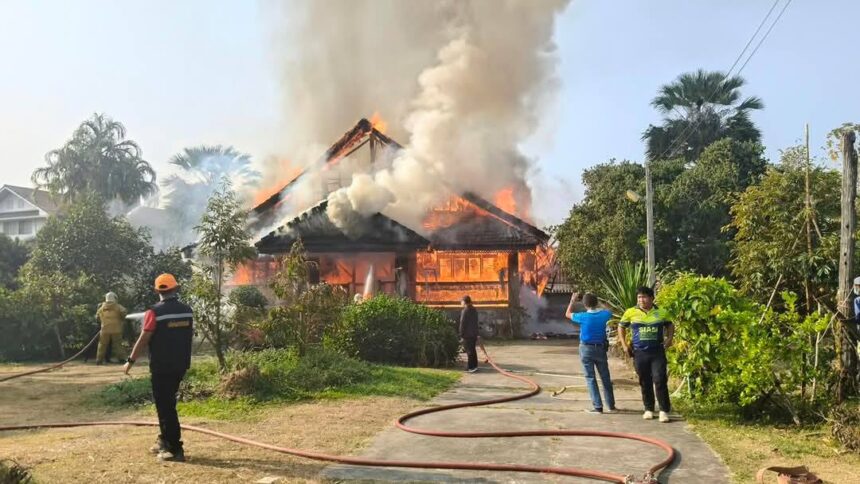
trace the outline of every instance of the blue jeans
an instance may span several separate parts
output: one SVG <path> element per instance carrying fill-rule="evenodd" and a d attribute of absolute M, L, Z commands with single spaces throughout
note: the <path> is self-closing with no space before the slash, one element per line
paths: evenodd
<path fill-rule="evenodd" d="M 588 390 L 595 409 L 602 409 L 603 407 L 595 373 L 595 366 L 600 376 L 600 379 L 603 386 L 605 400 L 609 408 L 615 408 L 615 404 L 613 388 L 610 375 L 606 347 L 603 345 L 580 344 L 579 349 L 579 353 L 583 366 Z"/>

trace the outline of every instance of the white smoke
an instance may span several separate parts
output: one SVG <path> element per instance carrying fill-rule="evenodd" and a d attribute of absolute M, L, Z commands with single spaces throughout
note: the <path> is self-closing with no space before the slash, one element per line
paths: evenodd
<path fill-rule="evenodd" d="M 307 143 L 331 142 L 360 117 L 378 111 L 389 121 L 391 136 L 407 144 L 390 165 L 371 174 L 355 175 L 349 185 L 329 195 L 329 218 L 346 230 L 362 216 L 381 211 L 415 229 L 428 209 L 446 198 L 446 187 L 456 192 L 471 191 L 490 198 L 500 189 L 513 187 L 518 207 L 528 210 L 531 200 L 526 181 L 530 163 L 518 146 L 537 130 L 543 108 L 557 89 L 555 70 L 557 62 L 552 38 L 555 17 L 566 5 L 568 0 L 483 0 L 426 2 L 355 0 L 293 1 L 276 16 L 276 33 L 284 60 L 284 93 L 291 119 L 298 120 L 289 130 L 289 150 Z"/>

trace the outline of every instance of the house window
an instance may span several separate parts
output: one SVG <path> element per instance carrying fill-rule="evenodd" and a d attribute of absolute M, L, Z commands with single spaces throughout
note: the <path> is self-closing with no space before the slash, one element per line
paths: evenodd
<path fill-rule="evenodd" d="M 2 232 L 7 235 L 18 235 L 18 221 L 6 221 L 8 222 L 3 222 L 2 227 Z"/>
<path fill-rule="evenodd" d="M 23 235 L 30 235 L 34 233 L 34 222 L 31 220 L 22 220 L 18 222 L 18 234 Z"/>

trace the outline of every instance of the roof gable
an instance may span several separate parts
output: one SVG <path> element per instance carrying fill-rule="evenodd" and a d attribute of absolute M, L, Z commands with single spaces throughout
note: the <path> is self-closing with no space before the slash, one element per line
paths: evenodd
<path fill-rule="evenodd" d="M 58 204 L 54 201 L 49 192 L 35 189 L 10 185 L 3 185 L 0 189 L 0 193 L 10 193 L 31 205 L 45 212 L 50 215 L 56 214 L 59 210 Z"/>

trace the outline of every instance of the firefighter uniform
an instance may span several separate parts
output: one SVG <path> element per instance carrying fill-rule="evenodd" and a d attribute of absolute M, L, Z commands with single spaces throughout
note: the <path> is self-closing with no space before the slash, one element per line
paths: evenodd
<path fill-rule="evenodd" d="M 193 333 L 193 314 L 191 308 L 177 299 L 175 295 L 162 300 L 145 313 L 143 331 L 153 332 L 149 344 L 149 355 L 152 391 L 158 417 L 160 430 L 159 443 L 164 449 L 174 454 L 183 454 L 181 431 L 176 408 L 177 394 L 180 383 L 190 365 Z"/>
<path fill-rule="evenodd" d="M 104 362 L 108 347 L 110 347 L 112 355 L 119 361 L 125 361 L 125 351 L 122 345 L 122 335 L 123 323 L 127 313 L 126 309 L 116 302 L 116 295 L 113 293 L 107 293 L 105 302 L 101 304 L 97 311 L 96 316 L 100 323 L 101 327 L 97 352 L 97 365 Z"/>

